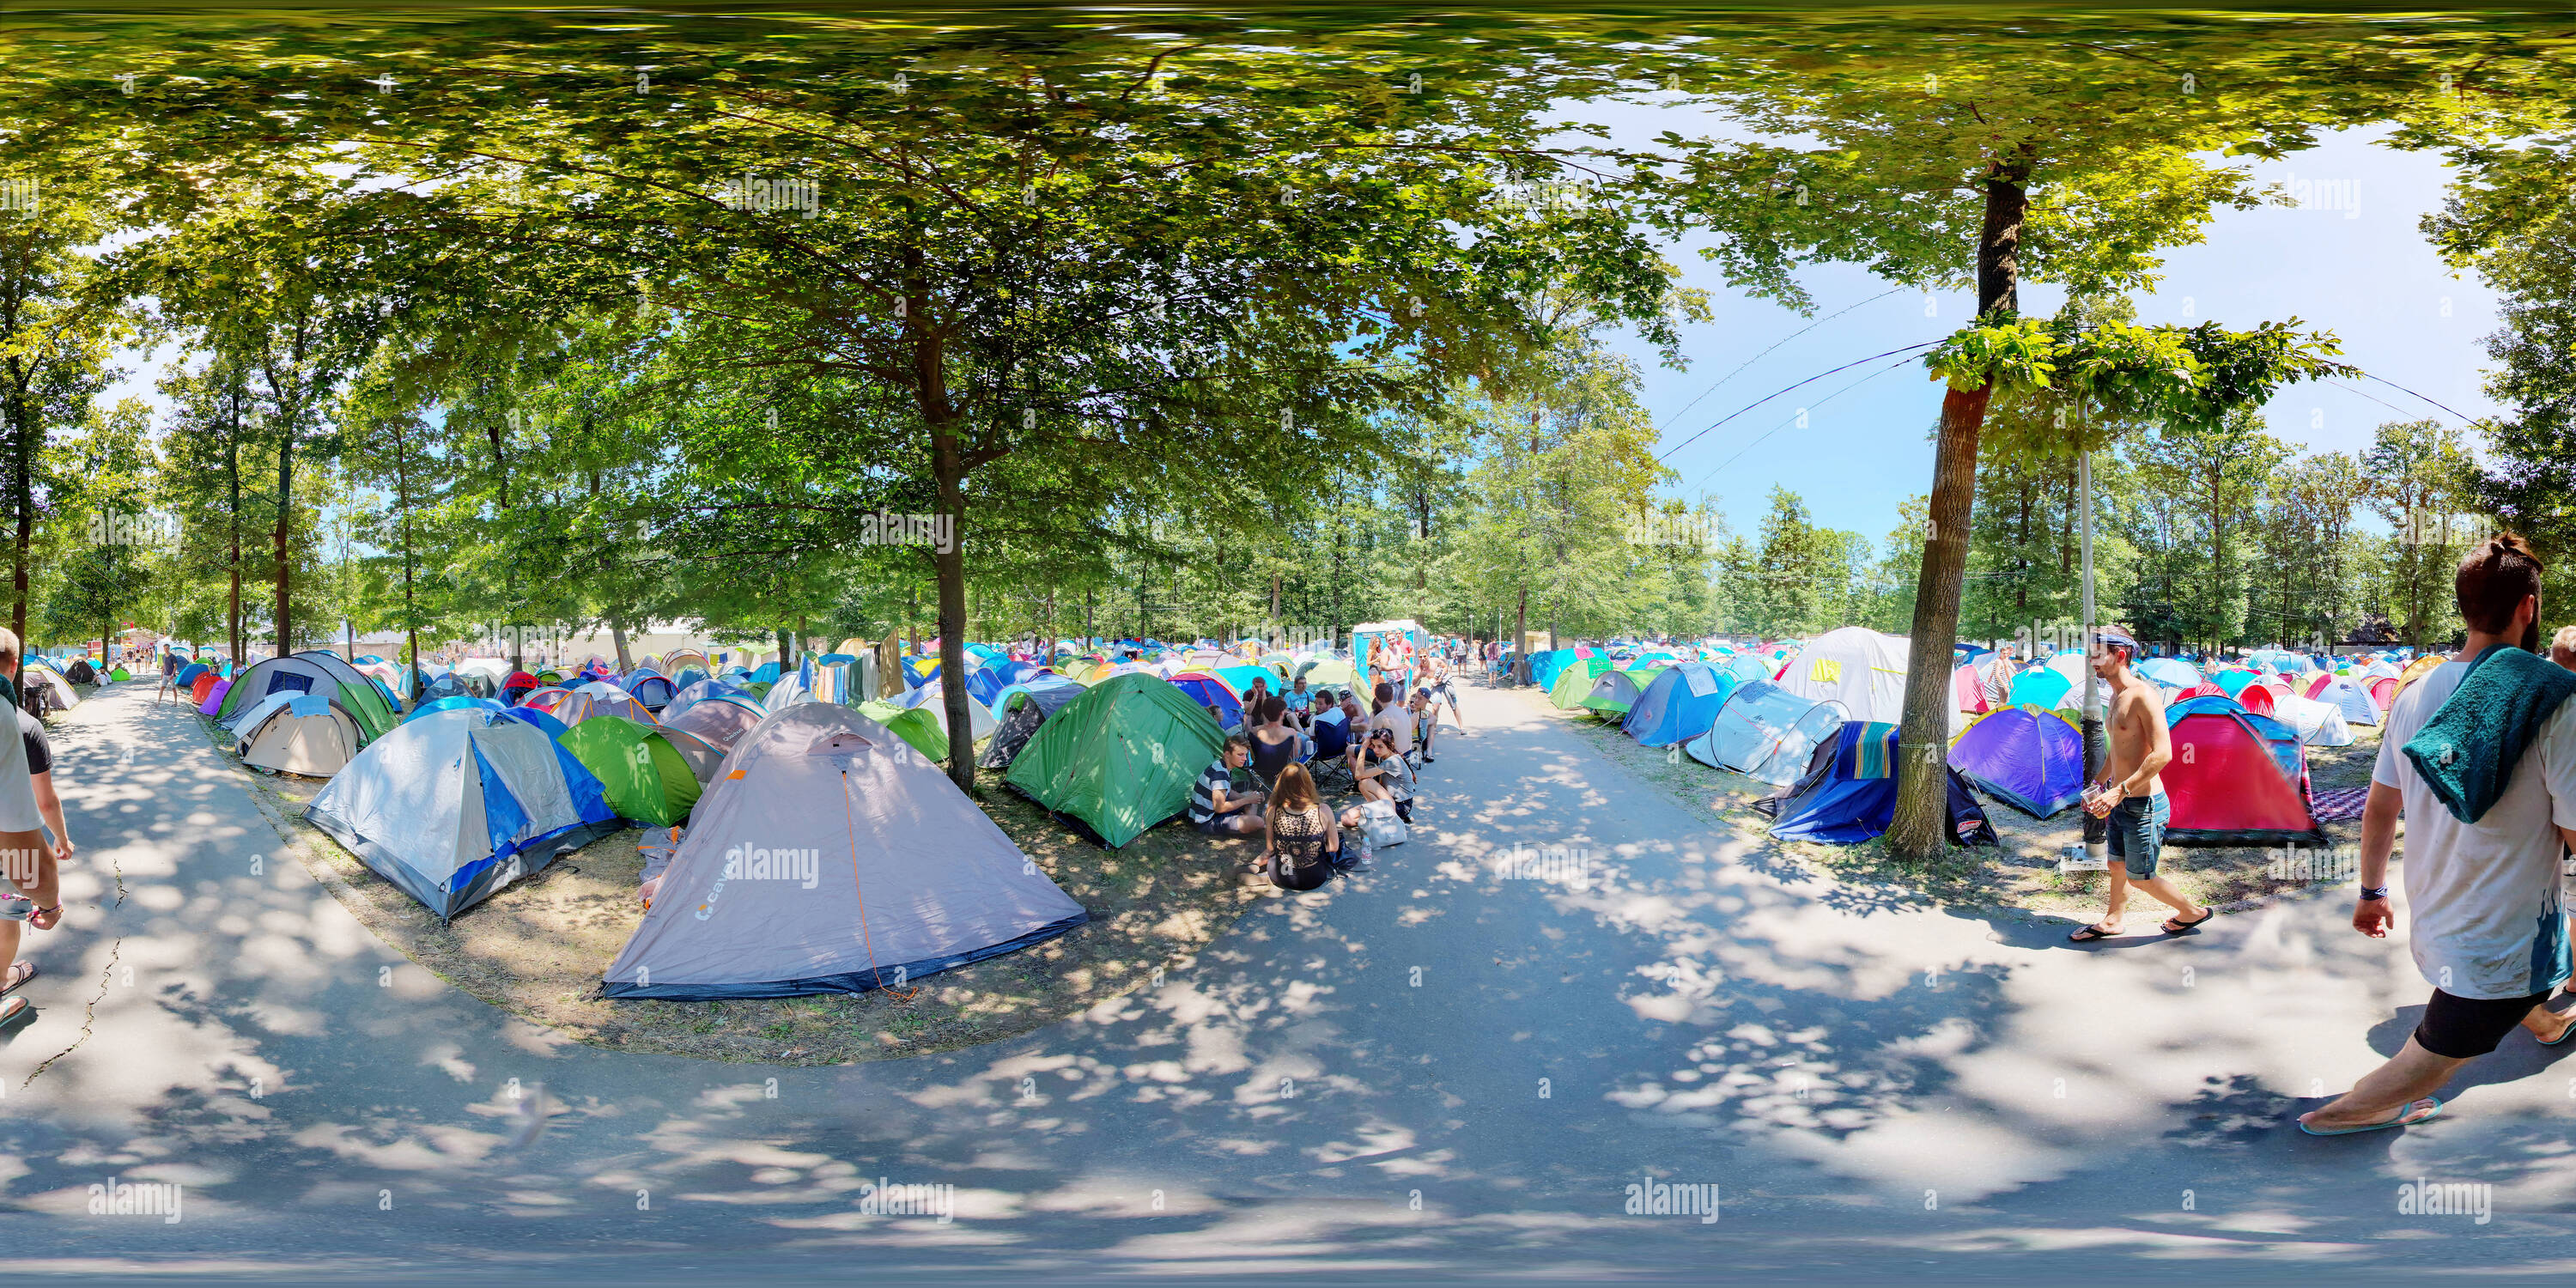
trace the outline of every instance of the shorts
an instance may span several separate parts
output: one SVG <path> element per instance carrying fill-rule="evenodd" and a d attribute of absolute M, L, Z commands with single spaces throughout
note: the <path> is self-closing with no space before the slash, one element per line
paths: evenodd
<path fill-rule="evenodd" d="M 2165 833 L 2169 826 L 2171 813 L 2169 797 L 2160 791 L 2147 798 L 2127 797 L 2114 806 L 2107 819 L 2109 858 L 2123 863 L 2131 880 L 2150 880 L 2156 875 Z"/>
<path fill-rule="evenodd" d="M 2453 1059 L 2467 1059 L 2491 1053 L 2517 1027 L 2532 1008 L 2545 1002 L 2554 990 L 2546 990 L 2528 997 L 2497 999 L 2467 999 L 2435 989 L 2413 1037 L 2417 1044 L 2432 1054 Z"/>

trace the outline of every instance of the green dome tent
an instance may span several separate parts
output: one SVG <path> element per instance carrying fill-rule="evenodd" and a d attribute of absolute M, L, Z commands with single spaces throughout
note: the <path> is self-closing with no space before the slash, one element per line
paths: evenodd
<path fill-rule="evenodd" d="M 1005 782 L 1060 816 L 1087 828 L 1102 844 L 1115 849 L 1187 807 L 1195 777 L 1215 759 L 1225 737 L 1208 711 L 1176 686 L 1158 676 L 1134 673 L 1109 678 L 1072 700 L 1044 722 L 1012 764 Z"/>
<path fill-rule="evenodd" d="M 589 718 L 563 732 L 559 740 L 563 748 L 600 780 L 606 802 L 620 817 L 650 826 L 668 826 L 686 818 L 704 790 L 699 773 L 663 733 L 623 717 L 602 715 Z"/>
<path fill-rule="evenodd" d="M 856 710 L 862 715 L 881 724 L 934 763 L 944 763 L 948 754 L 948 737 L 936 711 L 927 706 L 906 708 L 886 699 L 872 699 L 857 705 Z"/>
<path fill-rule="evenodd" d="M 1582 706 L 1591 695 L 1597 679 L 1611 670 L 1609 660 L 1597 654 L 1588 658 L 1579 658 L 1561 671 L 1550 691 L 1550 702 L 1558 709 L 1571 710 Z"/>

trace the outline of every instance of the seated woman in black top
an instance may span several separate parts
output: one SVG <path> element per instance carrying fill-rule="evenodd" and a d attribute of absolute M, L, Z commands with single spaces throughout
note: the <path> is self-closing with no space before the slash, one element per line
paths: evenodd
<path fill-rule="evenodd" d="M 1265 835 L 1264 869 L 1272 885 L 1297 892 L 1318 888 L 1332 877 L 1343 861 L 1340 822 L 1321 803 L 1313 782 L 1303 766 L 1290 763 L 1280 775 Z"/>

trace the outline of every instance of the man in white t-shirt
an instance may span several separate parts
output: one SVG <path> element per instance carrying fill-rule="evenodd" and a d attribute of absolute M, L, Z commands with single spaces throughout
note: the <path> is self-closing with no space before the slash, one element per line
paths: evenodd
<path fill-rule="evenodd" d="M 46 841 L 26 756 L 25 741 L 7 721 L 16 712 L 0 712 L 0 1026 L 17 1020 L 28 1004 L 14 991 L 36 975 L 32 964 L 17 961 L 23 924 L 50 930 L 61 918 L 58 872 L 53 851 Z M 20 647 L 15 633 L 0 627 L 0 655 L 13 663 Z"/>
<path fill-rule="evenodd" d="M 2405 883 L 2413 925 L 2409 945 L 2418 970 L 2435 989 L 2421 1022 L 2399 1053 L 2331 1104 L 2300 1117 L 2301 1129 L 2311 1134 L 2345 1134 L 2424 1122 L 2442 1113 L 2438 1091 L 2466 1061 L 2491 1052 L 2518 1026 L 2547 1046 L 2567 1041 L 2574 1024 L 2545 1005 L 2553 990 L 2570 977 L 2570 949 L 2561 893 L 2561 844 L 2576 844 L 2576 699 L 2563 700 L 2538 726 L 2507 773 L 2501 792 L 2471 823 L 2454 816 L 2404 749 L 2494 648 L 2537 649 L 2541 565 L 2519 538 L 2508 535 L 2485 542 L 2460 563 L 2455 589 L 2468 640 L 2459 654 L 2406 688 L 2388 714 L 2364 814 L 2356 930 L 2383 939 L 2396 921 L 2385 881 L 2400 810 L 2408 826 Z"/>

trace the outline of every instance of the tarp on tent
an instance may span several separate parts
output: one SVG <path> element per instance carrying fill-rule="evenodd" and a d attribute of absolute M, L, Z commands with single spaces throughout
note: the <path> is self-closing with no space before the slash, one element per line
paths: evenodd
<path fill-rule="evenodd" d="M 380 688 L 334 652 L 310 649 L 287 657 L 269 659 L 253 665 L 233 682 L 216 714 L 218 721 L 238 733 L 237 719 L 260 699 L 276 692 L 311 692 L 336 701 L 358 722 L 362 738 L 372 741 L 395 727 L 400 721 Z"/>
<path fill-rule="evenodd" d="M 2175 706 L 2190 709 L 2171 721 L 2174 759 L 2161 770 L 2161 779 L 2172 803 L 2168 844 L 2191 846 L 2271 846 L 2291 843 L 2325 845 L 2325 837 L 2313 819 L 2307 799 L 2305 763 L 2295 730 L 2278 720 L 2245 712 L 2211 709 L 2218 699 L 2199 698 Z"/>
<path fill-rule="evenodd" d="M 250 767 L 311 777 L 331 777 L 343 770 L 360 751 L 362 740 L 356 723 L 350 714 L 326 697 L 302 693 L 278 693 L 263 699 L 241 722 L 235 747 L 238 757 Z"/>
<path fill-rule="evenodd" d="M 1892 821 L 1897 791 L 1897 727 L 1886 722 L 1845 722 L 1837 737 L 1818 744 L 1806 772 L 1792 788 L 1756 803 L 1757 810 L 1778 820 L 1770 832 L 1779 838 L 1849 845 L 1882 836 Z M 1947 776 L 1952 845 L 1992 846 L 2000 843 L 1987 819 L 1955 768 Z"/>
<path fill-rule="evenodd" d="M 1895 723 L 1902 714 L 1911 640 L 1859 627 L 1845 627 L 1825 633 L 1806 645 L 1779 682 L 1781 689 L 1810 701 L 1834 701 L 1840 705 L 1849 721 Z"/>
<path fill-rule="evenodd" d="M 1751 681 L 1740 685 L 1723 706 L 1709 731 L 1685 743 L 1685 751 L 1700 762 L 1782 786 L 1794 783 L 1805 773 L 1815 747 L 1832 740 L 1844 722 L 1839 703 L 1801 699 L 1769 681 Z"/>
<path fill-rule="evenodd" d="M 1052 682 L 1010 686 L 1000 696 L 1000 704 L 996 709 L 998 726 L 977 763 L 984 768 L 1007 769 L 1039 728 L 1050 717 L 1084 691 L 1084 686 L 1047 674 L 1039 679 Z"/>
<path fill-rule="evenodd" d="M 2361 682 L 2349 676 L 2326 674 L 2320 676 L 2309 686 L 2305 695 L 2311 700 L 2323 702 L 2338 708 L 2350 724 L 2377 726 L 2381 721 L 2381 711 Z"/>
<path fill-rule="evenodd" d="M 559 744 L 599 780 L 608 805 L 619 816 L 647 826 L 669 826 L 687 817 L 722 757 L 705 743 L 684 732 L 666 738 L 661 730 L 619 716 L 596 715 L 565 731 Z M 703 770 L 674 745 L 674 738 L 688 740 L 700 754 L 696 758 Z"/>
<path fill-rule="evenodd" d="M 368 745 L 313 800 L 306 815 L 377 872 L 442 917 L 450 917 L 620 825 L 603 797 L 600 782 L 539 728 L 503 713 L 480 707 L 438 712 L 406 723 Z"/>
<path fill-rule="evenodd" d="M 1599 675 L 1580 706 L 1607 718 L 1624 718 L 1642 696 L 1645 684 L 1652 683 L 1653 673 L 1624 670 L 1612 670 Z"/>
<path fill-rule="evenodd" d="M 1225 737 L 1205 708 L 1160 677 L 1135 674 L 1113 677 L 1083 692 L 1046 720 L 1012 764 L 1005 781 L 1061 817 L 1078 823 L 1111 849 L 1123 846 L 1147 829 L 1185 810 L 1196 776 L 1215 759 Z"/>
<path fill-rule="evenodd" d="M 1741 680 L 1729 672 L 1707 664 L 1685 663 L 1657 674 L 1629 712 L 1622 729 L 1644 746 L 1659 747 L 1687 741 L 1707 731 Z"/>
<path fill-rule="evenodd" d="M 728 758 L 726 773 L 703 801 L 661 878 L 643 922 L 604 975 L 605 997 L 704 1000 L 860 992 L 892 986 L 1051 939 L 1087 921 L 1086 911 L 1059 890 L 963 792 L 901 740 L 852 709 L 831 704 L 803 704 L 770 717 Z"/>
<path fill-rule="evenodd" d="M 1949 750 L 1948 763 L 1966 780 L 1995 799 L 2033 818 L 2048 818 L 2079 802 L 2084 784 L 2084 757 L 2081 733 L 2061 715 L 2019 707 L 2006 707 L 1979 718 L 1957 737 Z"/>

